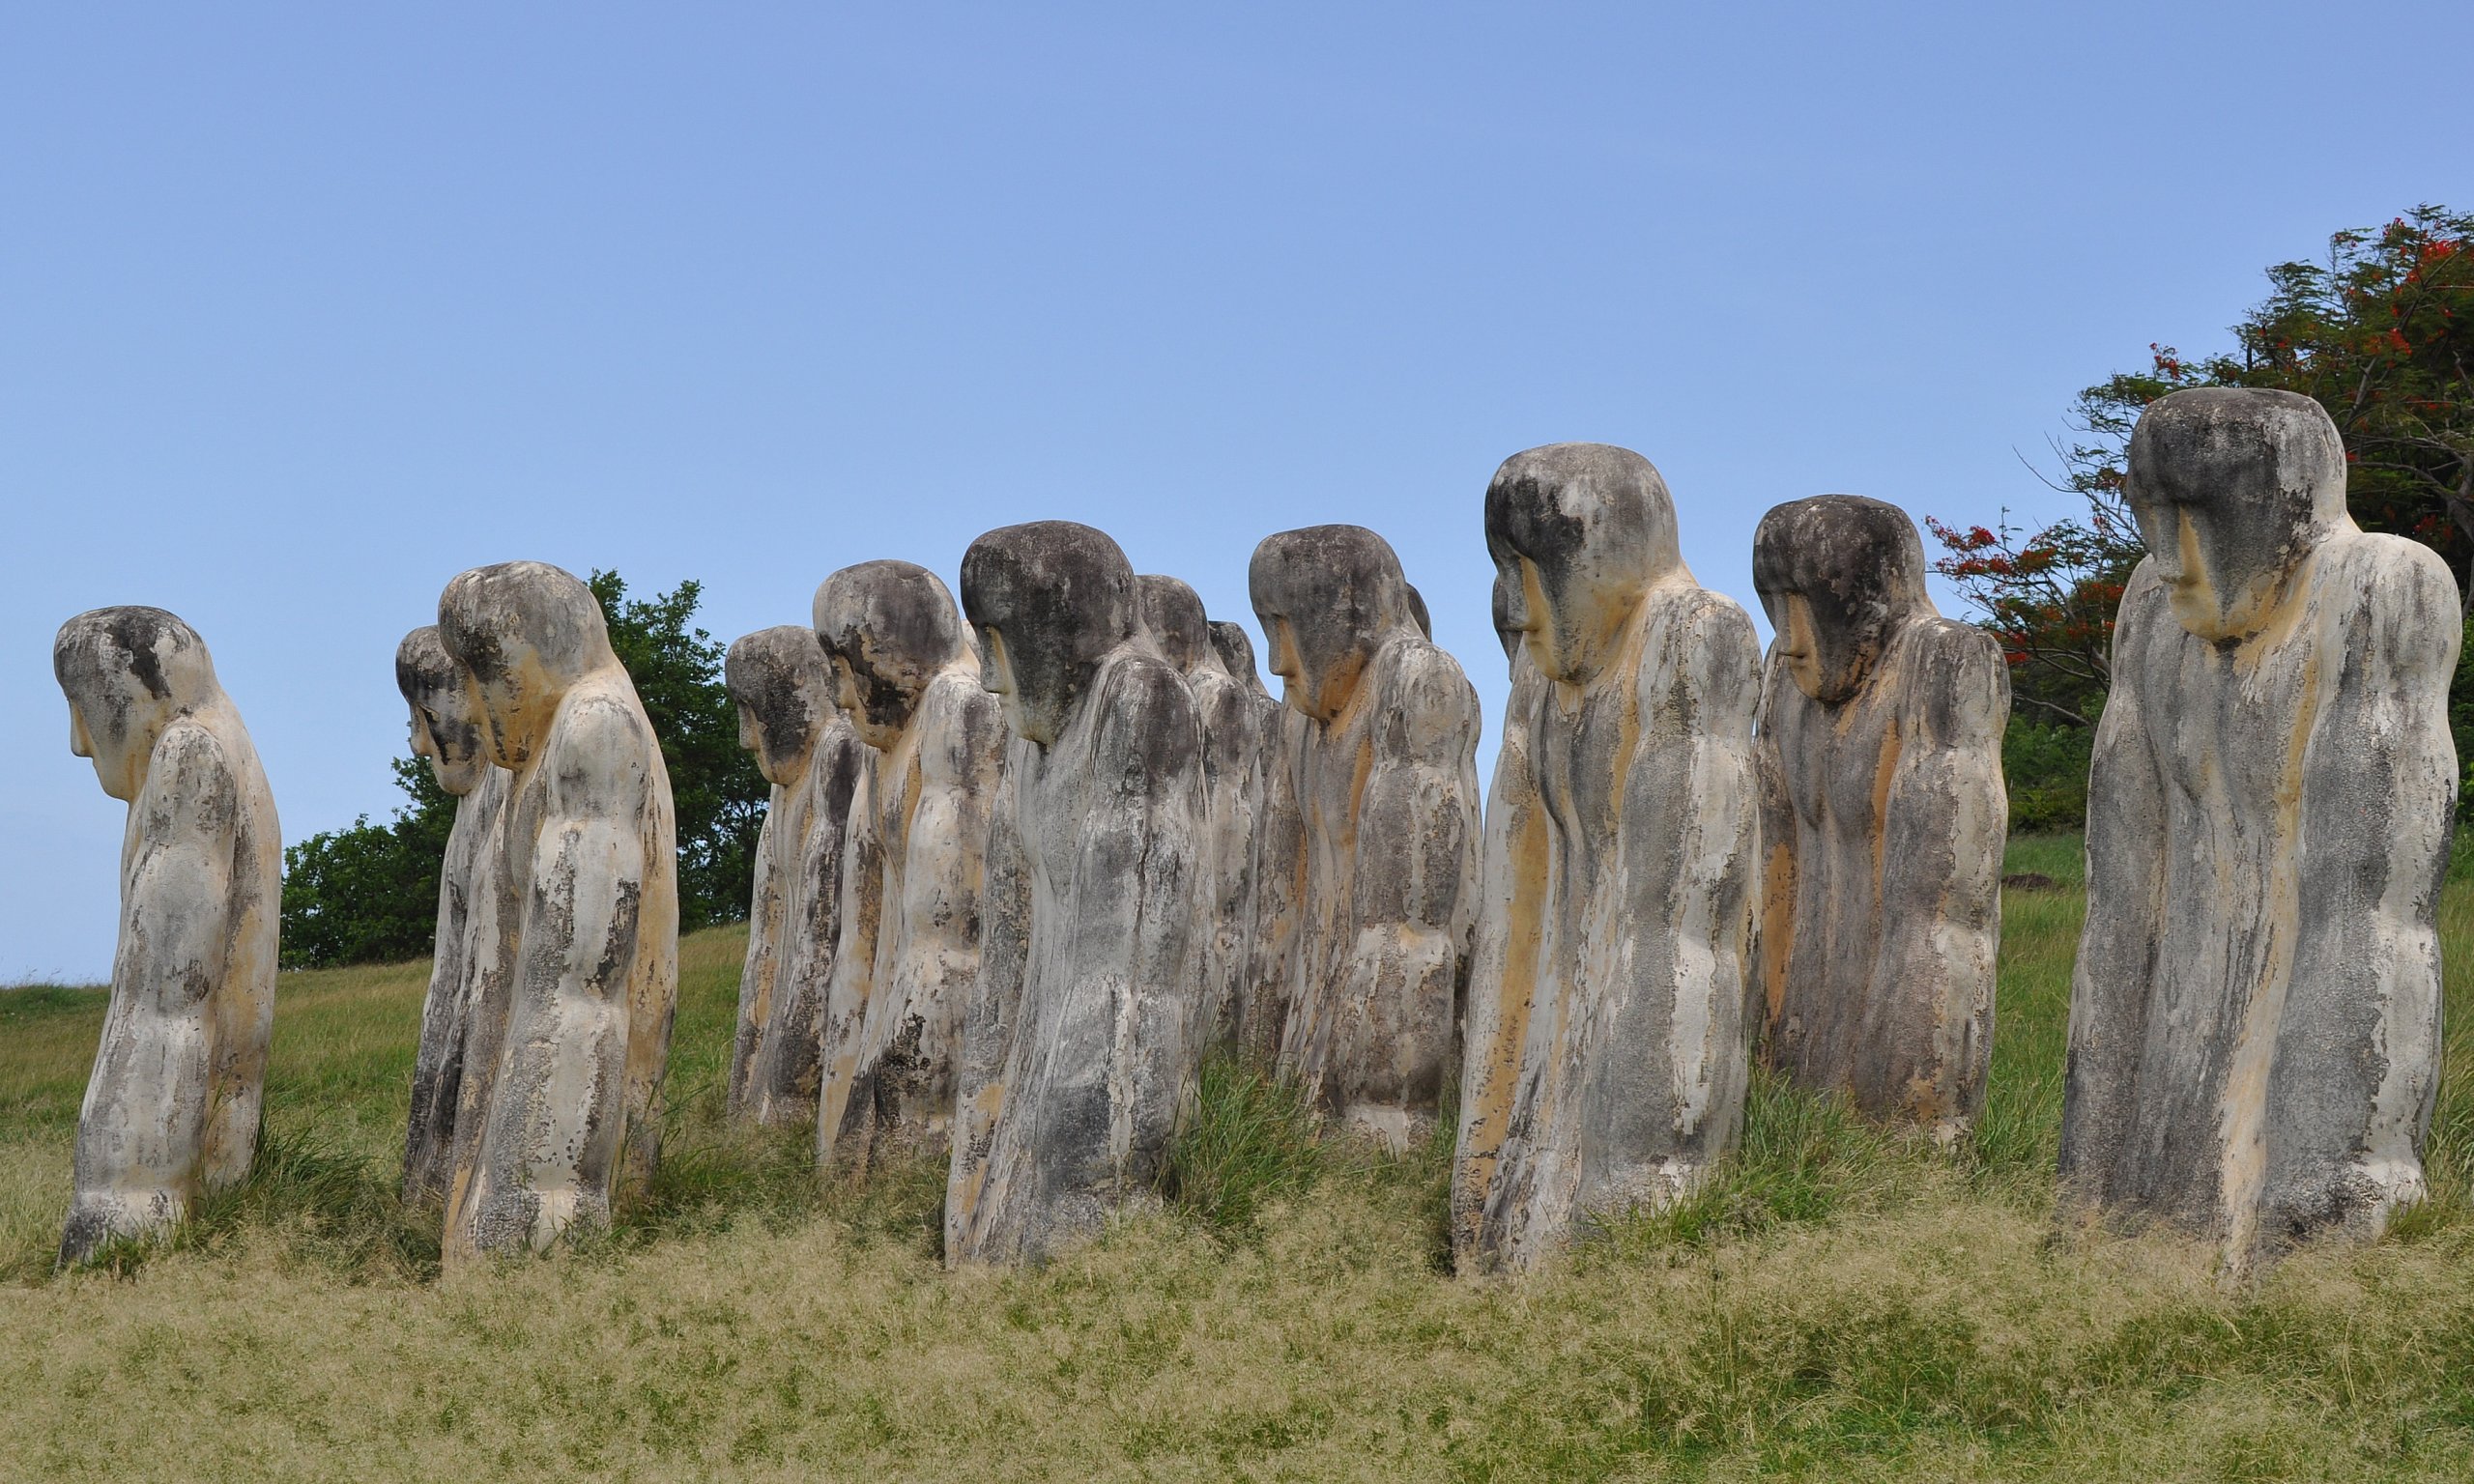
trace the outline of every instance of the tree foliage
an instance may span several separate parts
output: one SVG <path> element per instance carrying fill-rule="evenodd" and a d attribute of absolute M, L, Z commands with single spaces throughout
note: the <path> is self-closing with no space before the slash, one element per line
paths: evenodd
<path fill-rule="evenodd" d="M 603 611 L 614 649 L 629 672 L 664 752 L 677 823 L 681 930 L 742 918 L 751 894 L 755 844 L 769 788 L 737 740 L 736 710 L 722 682 L 723 646 L 691 621 L 701 599 L 701 585 L 691 580 L 652 599 L 629 599 L 618 574 L 594 570 L 589 584 Z M 398 757 L 389 764 L 408 800 L 383 824 L 361 815 L 348 828 L 315 835 L 286 848 L 281 956 L 288 967 L 309 967 L 415 958 L 432 951 L 441 864 L 457 802 L 438 787 L 425 762 Z"/>
<path fill-rule="evenodd" d="M 2071 439 L 2056 442 L 2062 474 L 2051 484 L 2081 497 L 2079 512 L 2035 528 L 2011 524 L 2006 511 L 1992 527 L 1927 521 L 1943 553 L 1934 564 L 2005 647 L 2020 719 L 2005 749 L 2014 800 L 2025 792 L 2057 812 L 2067 807 L 2072 782 L 2041 771 L 2078 767 L 2083 799 L 2086 737 L 2109 688 L 2113 620 L 2130 573 L 2145 551 L 2125 503 L 2125 455 L 2130 432 L 2146 405 L 2185 386 L 2245 386 L 2288 390 L 2318 400 L 2334 420 L 2347 447 L 2347 504 L 2362 528 L 2419 539 L 2438 551 L 2474 599 L 2474 214 L 2425 205 L 2381 226 L 2334 233 L 2324 261 L 2281 263 L 2266 270 L 2271 292 L 2231 328 L 2229 349 L 2196 358 L 2152 343 L 2148 366 L 2084 389 L 2074 403 Z M 2461 756 L 2474 756 L 2474 699 L 2460 683 L 2453 699 Z"/>

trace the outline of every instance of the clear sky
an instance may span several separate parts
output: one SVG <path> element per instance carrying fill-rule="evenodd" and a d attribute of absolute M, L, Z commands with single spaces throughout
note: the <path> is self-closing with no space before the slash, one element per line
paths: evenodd
<path fill-rule="evenodd" d="M 1952 519 L 2061 508 L 2031 475 L 2078 387 L 2143 361 L 2150 340 L 2203 349 L 2262 291 L 2259 269 L 2427 200 L 2474 206 L 2474 153 L 2442 103 L 2474 37 L 2474 6 L 1157 5 L 260 6 L 12 6 L 0 19 L 0 479 L 11 579 L 0 586 L 0 980 L 109 973 L 123 811 L 72 756 L 48 647 L 62 618 L 104 603 L 167 606 L 201 630 L 265 756 L 289 840 L 393 807 L 387 758 L 405 750 L 390 652 L 457 569 L 518 556 L 619 571 L 642 591 L 700 578 L 715 636 L 804 619 L 815 584 L 844 563 L 899 555 L 946 574 L 978 531 L 1022 519 L 1073 517 L 1110 530 L 1141 569 L 1187 577 L 1217 615 L 1246 618 L 1245 561 L 1262 534 L 1306 523 L 1362 522 L 1391 538 L 1498 723 L 1504 669 L 1488 625 L 1482 490 L 1505 454 L 1569 438 L 1629 444 L 1668 476 L 1694 571 L 1749 605 L 1749 532 L 1773 502 L 1847 490 Z"/>

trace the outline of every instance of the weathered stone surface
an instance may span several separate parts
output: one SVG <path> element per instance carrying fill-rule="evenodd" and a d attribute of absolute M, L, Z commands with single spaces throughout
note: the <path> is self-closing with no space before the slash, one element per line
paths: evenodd
<path fill-rule="evenodd" d="M 879 1151 L 942 1153 L 951 1131 L 963 1019 L 980 962 L 980 901 L 990 813 L 994 808 L 1007 735 L 997 700 L 981 686 L 978 661 L 947 587 L 929 570 L 905 561 L 878 560 L 842 569 L 820 585 L 814 604 L 814 630 L 835 673 L 841 702 L 872 756 L 852 802 L 844 870 L 843 947 L 835 965 L 824 1029 L 825 1080 L 818 1130 L 821 1160 L 862 1165 Z"/>
<path fill-rule="evenodd" d="M 1226 667 L 1200 599 L 1190 585 L 1172 577 L 1144 574 L 1136 582 L 1144 628 L 1162 654 L 1181 672 L 1193 694 L 1203 731 L 1203 770 L 1206 826 L 1198 899 L 1204 915 L 1195 958 L 1199 981 L 1198 1032 L 1203 1048 L 1231 1042 L 1247 976 L 1254 906 L 1251 888 L 1262 715 L 1254 691 Z M 1244 663 L 1252 670 L 1250 644 Z"/>
<path fill-rule="evenodd" d="M 1421 634 L 1396 556 L 1380 536 L 1360 527 L 1327 526 L 1278 533 L 1258 545 L 1250 571 L 1251 595 L 1299 726 L 1282 735 L 1279 762 L 1285 775 L 1266 808 L 1297 812 L 1297 855 L 1260 861 L 1280 907 L 1292 914 L 1278 1062 L 1329 1113 L 1401 1149 L 1432 1127 L 1443 1085 L 1457 1057 L 1458 997 L 1475 924 L 1480 823 L 1474 755 L 1482 719 L 1476 696 L 1457 663 Z"/>
<path fill-rule="evenodd" d="M 506 871 L 518 898 L 508 1022 L 472 1165 L 457 1170 L 447 1202 L 445 1258 L 453 1266 L 482 1253 L 544 1246 L 568 1228 L 606 1224 L 613 1205 L 648 1185 L 658 1148 L 661 1088 L 676 1003 L 677 909 L 674 811 L 664 760 L 629 676 L 611 649 L 598 603 L 574 576 L 546 563 L 516 561 L 468 571 L 450 582 L 440 599 L 440 638 L 465 674 L 495 762 L 512 772 L 505 813 Z"/>
<path fill-rule="evenodd" d="M 452 1184 L 453 1170 L 478 1147 L 477 1124 L 503 1038 L 511 967 L 504 926 L 516 909 L 504 868 L 503 816 L 512 774 L 491 763 L 470 691 L 432 625 L 409 632 L 394 658 L 397 683 L 410 710 L 409 732 L 414 755 L 426 760 L 439 786 L 458 802 L 442 863 L 432 975 L 425 997 L 414 1073 L 404 1165 L 403 1195 L 407 1201 L 444 1201 Z M 467 1078 L 476 1083 L 467 1103 Z"/>
<path fill-rule="evenodd" d="M 1243 681 L 1255 711 L 1255 754 L 1251 766 L 1251 833 L 1249 872 L 1249 919 L 1243 961 L 1234 987 L 1234 1001 L 1223 1014 L 1221 1028 L 1240 1052 L 1267 1064 L 1276 1058 L 1291 994 L 1293 956 L 1305 864 L 1303 823 L 1288 764 L 1309 720 L 1272 696 L 1262 682 L 1250 638 L 1236 622 L 1213 621 L 1213 641 L 1225 670 Z"/>
<path fill-rule="evenodd" d="M 1636 453 L 1600 444 L 1556 444 L 1514 455 L 1497 471 L 1484 500 L 1498 631 L 1522 637 L 1486 822 L 1483 914 L 1470 984 L 1461 1122 L 1452 1192 L 1453 1241 L 1462 1270 L 1534 1267 L 1589 1217 L 1671 1201 L 1735 1143 L 1741 1118 L 1758 809 L 1751 731 L 1759 694 L 1759 646 L 1748 615 L 1727 598 L 1700 587 L 1680 559 L 1672 503 L 1660 475 Z"/>
<path fill-rule="evenodd" d="M 1802 1086 L 1846 1094 L 1864 1112 L 1915 1121 L 1946 1142 L 1969 1128 L 1981 1109 L 1993 1027 L 2000 861 L 2007 823 L 1999 744 L 2009 710 L 2008 668 L 1989 632 L 1941 617 L 1924 589 L 1924 554 L 1913 522 L 1894 505 L 1835 494 L 1780 505 L 1764 517 L 1754 539 L 1754 582 L 1776 636 L 1768 661 L 1757 753 L 1763 786 L 1763 859 L 1758 978 L 1767 1060 Z"/>
<path fill-rule="evenodd" d="M 734 642 L 725 655 L 725 682 L 738 708 L 741 743 L 751 751 L 770 786 L 767 813 L 760 832 L 734 1057 L 726 1088 L 730 1112 L 769 1127 L 796 1124 L 817 1116 L 825 1006 L 840 939 L 845 839 L 851 802 L 870 756 L 836 699 L 836 683 L 814 631 L 804 624 L 762 629 Z"/>
<path fill-rule="evenodd" d="M 235 1183 L 249 1171 L 256 1144 L 277 963 L 281 847 L 275 808 L 252 742 L 198 635 L 176 615 L 153 607 L 92 610 L 64 623 L 54 642 L 54 670 L 70 706 L 72 754 L 91 758 L 105 794 L 129 804 L 122 856 L 120 927 L 109 1005 L 76 1129 L 72 1198 L 59 1252 L 64 1263 L 83 1259 L 113 1238 L 143 1236 L 178 1224 L 200 1196 Z"/>
<path fill-rule="evenodd" d="M 1000 699 L 1015 740 L 989 847 L 982 960 L 968 1013 L 946 1219 L 949 1263 L 1037 1259 L 1101 1224 L 1111 1210 L 1149 1198 L 1193 1074 L 1198 991 L 1189 962 L 1206 834 L 1201 727 L 1188 684 L 1139 630 L 1135 576 L 1117 545 L 1101 531 L 1068 522 L 1043 522 L 995 529 L 973 542 L 963 562 L 963 602 L 979 638 L 984 684 Z"/>
<path fill-rule="evenodd" d="M 2113 688 L 2097 732 L 2089 791 L 2087 916 L 2074 978 L 2060 1161 L 2064 1212 L 2132 1223 L 2160 1219 L 2219 1242 L 2232 1273 L 2318 1230 L 2379 1231 L 2393 1208 L 2426 1194 L 2421 1150 L 2437 1080 L 2440 970 L 2435 916 L 2459 776 L 2445 708 L 2460 635 L 2458 585 L 2433 552 L 2410 539 L 2360 532 L 2345 510 L 2345 458 L 2336 430 L 2317 404 L 2285 392 L 2208 388 L 2176 392 L 2146 409 L 2130 442 L 2128 497 L 2149 553 L 2131 577 L 2114 632 Z"/>

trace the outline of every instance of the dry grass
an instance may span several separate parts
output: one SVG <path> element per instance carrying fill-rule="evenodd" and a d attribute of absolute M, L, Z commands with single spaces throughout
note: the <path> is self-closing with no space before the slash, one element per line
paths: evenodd
<path fill-rule="evenodd" d="M 1975 1146 L 1948 1157 L 1771 1084 L 1758 1089 L 1743 1159 L 1685 1210 L 1617 1225 L 1555 1271 L 1525 1282 L 1457 1283 L 1436 1272 L 1437 1152 L 1395 1160 L 1310 1141 L 1280 1088 L 1227 1069 L 1178 1163 L 1179 1202 L 1037 1273 L 943 1275 L 934 1253 L 937 1172 L 907 1169 L 829 1186 L 808 1174 L 799 1139 L 738 1139 L 712 1116 L 739 946 L 730 931 L 687 943 L 668 1169 L 651 1209 L 586 1250 L 440 1282 L 433 1233 L 388 1206 L 422 973 L 417 967 L 288 977 L 270 1092 L 269 1169 L 174 1242 L 102 1271 L 48 1274 L 72 1126 L 101 1006 L 91 991 L 0 997 L 0 1248 L 15 1279 L 0 1290 L 0 1477 L 60 1479 L 452 1478 L 2135 1479 L 2463 1479 L 2474 1475 L 2474 1223 L 2465 1216 L 2474 1043 L 2460 1015 L 2433 1166 L 2444 1198 L 2375 1248 L 2307 1252 L 2248 1296 L 2225 1297 L 2192 1254 L 2155 1241 L 2055 1241 L 2045 1221 L 2076 895 L 2068 889 L 2009 898 L 1994 1108 Z M 2474 890 L 2453 886 L 2445 913 L 2452 965 L 2474 963 Z M 2069 842 L 2021 841 L 2012 865 L 2073 881 Z"/>

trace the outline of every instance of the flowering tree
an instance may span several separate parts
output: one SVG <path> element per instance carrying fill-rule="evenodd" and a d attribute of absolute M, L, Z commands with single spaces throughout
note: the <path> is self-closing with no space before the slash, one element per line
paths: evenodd
<path fill-rule="evenodd" d="M 2112 626 L 2123 586 L 2144 550 L 2123 500 L 2124 456 L 2131 429 L 2145 405 L 2178 388 L 2208 385 L 2266 387 L 2307 394 L 2328 410 L 2348 449 L 2348 506 L 2363 528 L 2409 536 L 2438 550 L 2474 601 L 2474 214 L 2426 205 L 2382 226 L 2335 233 L 2324 261 L 2282 263 L 2267 270 L 2271 294 L 2231 328 L 2231 349 L 2193 360 L 2170 346 L 2150 345 L 2150 366 L 2085 389 L 2073 406 L 2073 440 L 2056 444 L 2062 471 L 2055 485 L 2083 497 L 2085 513 L 2028 530 L 2000 518 L 1993 527 L 1927 521 L 1943 553 L 1935 564 L 2005 647 L 2028 745 L 2041 746 L 2039 727 L 2085 729 L 2100 709 L 2109 685 Z M 2453 708 L 2474 719 L 2474 679 Z"/>

